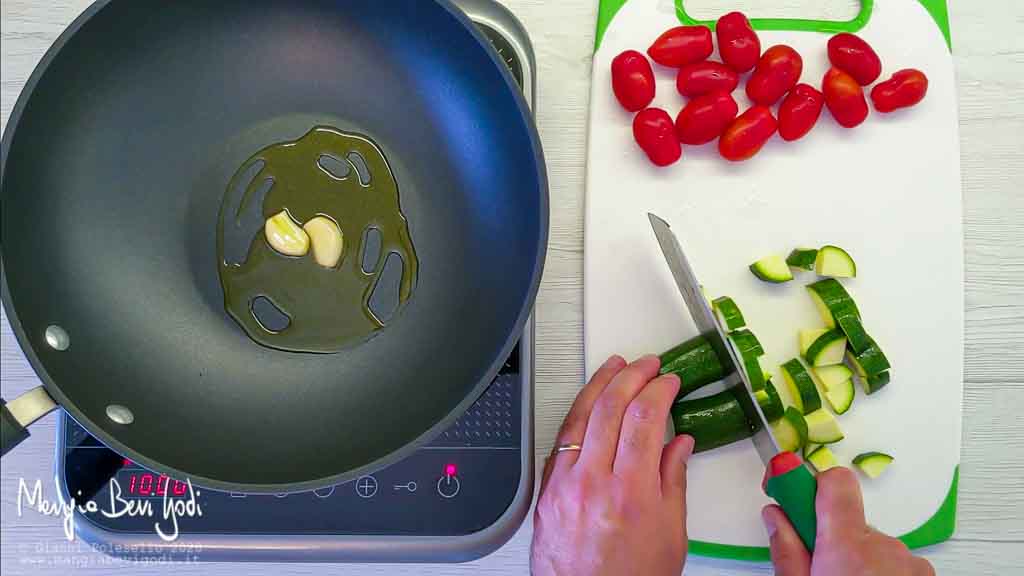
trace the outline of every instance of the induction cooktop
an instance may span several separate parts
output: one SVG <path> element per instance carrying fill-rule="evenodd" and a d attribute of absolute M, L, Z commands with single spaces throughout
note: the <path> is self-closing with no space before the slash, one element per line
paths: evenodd
<path fill-rule="evenodd" d="M 108 555 L 144 561 L 425 562 L 459 562 L 479 558 L 497 549 L 515 533 L 529 510 L 534 484 L 533 453 L 533 320 L 529 320 L 515 350 L 489 388 L 449 429 L 407 458 L 376 473 L 339 485 L 304 493 L 261 495 L 217 492 L 148 471 L 105 447 L 65 414 L 58 425 L 57 477 L 66 498 L 97 502 L 97 510 L 75 512 L 75 534 Z M 491 42 L 533 105 L 535 61 L 529 39 L 516 17 L 493 0 L 455 0 Z M 175 512 L 165 516 L 168 501 Z"/>

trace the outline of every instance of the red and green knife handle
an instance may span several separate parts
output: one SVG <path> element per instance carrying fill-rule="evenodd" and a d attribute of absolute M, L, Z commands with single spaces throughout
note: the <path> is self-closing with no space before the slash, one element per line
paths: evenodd
<path fill-rule="evenodd" d="M 765 485 L 765 492 L 779 504 L 796 530 L 808 551 L 813 553 L 815 546 L 817 523 L 815 504 L 817 485 L 815 476 L 802 463 L 786 472 L 768 478 Z M 782 453 L 774 458 L 786 457 L 792 458 L 792 453 Z M 773 467 L 769 466 L 769 475 Z"/>

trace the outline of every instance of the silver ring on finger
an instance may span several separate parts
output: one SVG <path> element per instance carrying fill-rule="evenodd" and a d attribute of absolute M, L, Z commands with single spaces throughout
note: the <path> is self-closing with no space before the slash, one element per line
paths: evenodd
<path fill-rule="evenodd" d="M 579 452 L 583 449 L 580 444 L 572 443 L 568 443 L 557 446 L 555 450 L 556 455 L 565 452 Z"/>

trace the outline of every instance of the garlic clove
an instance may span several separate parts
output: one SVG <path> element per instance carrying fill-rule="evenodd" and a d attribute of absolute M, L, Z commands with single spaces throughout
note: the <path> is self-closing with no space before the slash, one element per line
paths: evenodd
<path fill-rule="evenodd" d="M 300 257 L 306 255 L 310 248 L 310 239 L 306 232 L 296 224 L 287 211 L 282 211 L 266 221 L 265 232 L 268 243 L 275 251 L 287 256 Z"/>
<path fill-rule="evenodd" d="M 318 216 L 308 221 L 303 228 L 310 238 L 314 258 L 319 265 L 326 268 L 335 268 L 341 260 L 344 247 L 344 237 L 337 223 L 332 219 L 322 216 Z"/>

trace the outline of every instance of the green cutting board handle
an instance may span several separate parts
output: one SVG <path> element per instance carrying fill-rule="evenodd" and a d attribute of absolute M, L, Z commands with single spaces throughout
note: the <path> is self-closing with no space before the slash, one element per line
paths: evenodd
<path fill-rule="evenodd" d="M 874 0 L 860 0 L 861 7 L 859 13 L 849 21 L 839 21 L 804 19 L 766 18 L 754 18 L 750 19 L 752 27 L 759 30 L 794 31 L 802 31 L 828 33 L 839 33 L 844 32 L 855 33 L 863 28 L 868 22 L 873 11 Z M 681 22 L 686 25 L 704 25 L 714 29 L 716 24 L 715 20 L 698 20 L 690 16 L 686 11 L 683 0 L 675 0 L 677 14 Z"/>

